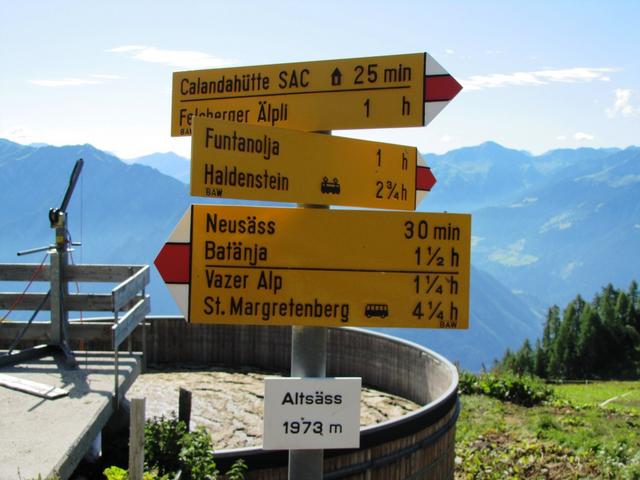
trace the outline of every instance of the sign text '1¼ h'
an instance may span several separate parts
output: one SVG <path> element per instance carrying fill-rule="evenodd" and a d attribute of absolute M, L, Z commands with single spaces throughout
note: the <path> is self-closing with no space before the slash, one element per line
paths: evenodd
<path fill-rule="evenodd" d="M 365 326 L 463 329 L 468 328 L 469 312 L 470 236 L 470 215 L 403 212 L 299 209 L 202 205 L 191 205 L 156 259 L 155 264 L 185 316 L 193 323 L 212 323 L 323 326 Z"/>

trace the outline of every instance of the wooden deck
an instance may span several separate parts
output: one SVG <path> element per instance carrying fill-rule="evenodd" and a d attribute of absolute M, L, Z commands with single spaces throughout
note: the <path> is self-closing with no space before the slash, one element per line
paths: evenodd
<path fill-rule="evenodd" d="M 51 356 L 0 369 L 1 374 L 66 390 L 69 394 L 52 400 L 0 386 L 0 475 L 0 479 L 21 479 L 44 478 L 56 474 L 65 480 L 70 476 L 114 411 L 115 367 L 113 352 L 75 352 L 79 368 L 75 370 L 65 370 L 60 360 Z M 140 360 L 138 356 L 120 352 L 119 357 L 119 397 L 123 397 L 140 372 Z"/>

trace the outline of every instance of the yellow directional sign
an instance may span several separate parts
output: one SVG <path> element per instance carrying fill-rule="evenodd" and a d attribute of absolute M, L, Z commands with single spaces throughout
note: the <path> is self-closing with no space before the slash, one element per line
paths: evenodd
<path fill-rule="evenodd" d="M 244 123 L 277 126 L 309 131 L 339 129 L 422 126 L 429 122 L 462 88 L 438 63 L 425 53 L 399 55 L 206 70 L 178 72 L 173 73 L 171 135 L 176 136 L 191 135 L 195 116 Z"/>
<path fill-rule="evenodd" d="M 470 215 L 452 214 L 246 207 L 205 205 L 191 205 L 154 262 L 186 317 L 194 323 L 235 323 L 273 325 L 415 327 L 457 329 L 469 328 Z"/>
<path fill-rule="evenodd" d="M 198 117 L 194 123 L 191 162 L 191 195 L 198 196 L 330 205 L 339 205 L 402 210 L 414 210 L 416 205 L 416 174 L 418 153 L 415 147 L 373 142 L 264 126 L 246 125 Z"/>

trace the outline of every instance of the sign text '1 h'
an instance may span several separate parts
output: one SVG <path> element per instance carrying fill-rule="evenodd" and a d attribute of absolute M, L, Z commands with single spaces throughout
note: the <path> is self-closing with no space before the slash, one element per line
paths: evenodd
<path fill-rule="evenodd" d="M 459 214 L 274 208 L 206 205 L 191 205 L 155 260 L 155 264 L 183 313 L 191 322 L 200 323 L 325 326 L 371 326 L 468 329 L 471 221 L 470 215 Z"/>
<path fill-rule="evenodd" d="M 171 136 L 191 136 L 194 117 L 204 117 L 242 123 L 268 125 L 310 131 L 340 129 L 382 128 L 424 126 L 430 122 L 462 88 L 428 53 L 399 55 L 255 66 L 177 72 L 173 73 Z"/>
<path fill-rule="evenodd" d="M 418 199 L 416 193 L 430 190 L 436 181 L 414 147 L 352 139 L 286 129 L 253 125 L 243 125 L 226 121 L 197 118 L 194 123 L 191 162 L 191 194 L 198 196 L 329 205 L 339 205 L 402 210 L 414 210 Z"/>

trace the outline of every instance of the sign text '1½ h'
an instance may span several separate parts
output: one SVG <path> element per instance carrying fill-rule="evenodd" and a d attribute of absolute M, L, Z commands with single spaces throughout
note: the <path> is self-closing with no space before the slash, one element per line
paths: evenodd
<path fill-rule="evenodd" d="M 205 205 L 193 205 L 186 213 L 155 260 L 158 269 L 185 316 L 194 323 L 236 323 L 270 325 L 408 327 L 463 329 L 469 327 L 470 215 L 402 212 L 273 208 Z"/>

